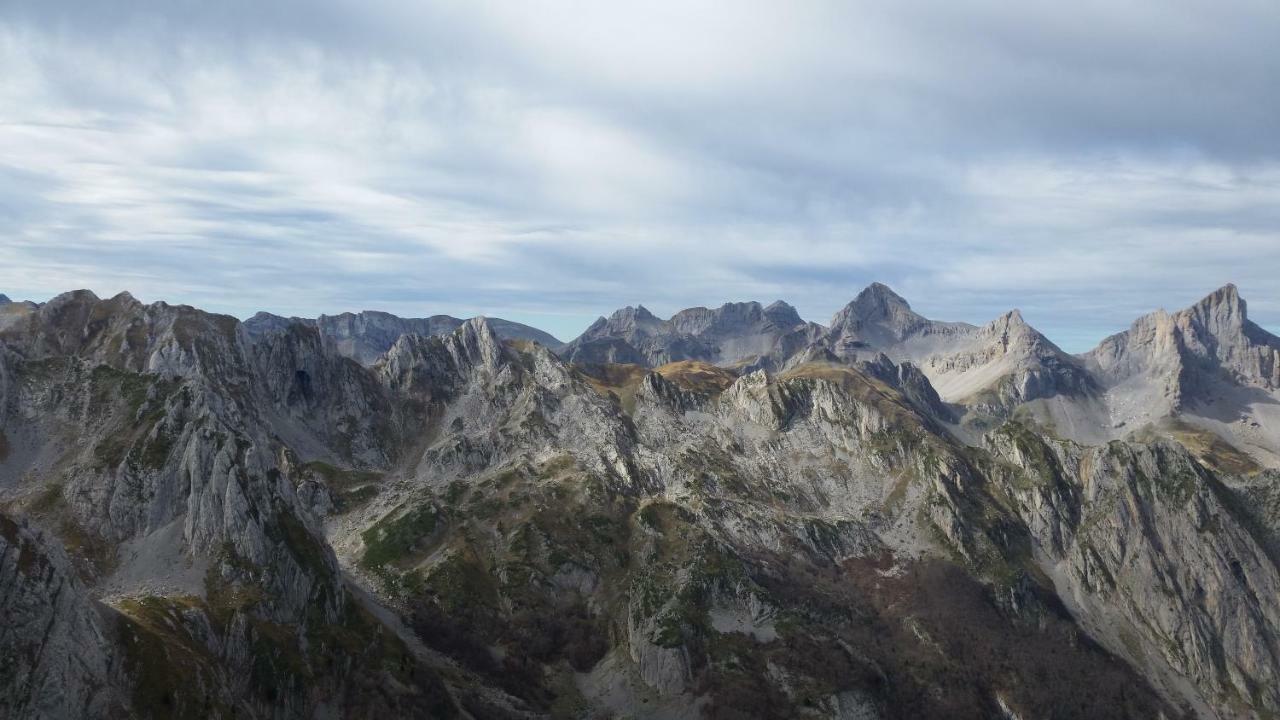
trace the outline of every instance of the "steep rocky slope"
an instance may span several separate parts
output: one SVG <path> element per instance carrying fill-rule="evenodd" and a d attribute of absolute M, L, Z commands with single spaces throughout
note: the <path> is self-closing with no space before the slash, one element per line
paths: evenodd
<path fill-rule="evenodd" d="M 103 610 L 93 602 L 58 542 L 26 521 L 0 514 L 0 604 L 4 620 L 0 635 L 0 714 L 6 717 L 88 717 L 121 714 L 125 702 L 118 692 L 119 659 L 110 639 L 110 623 Z"/>
<path fill-rule="evenodd" d="M 424 637 L 437 636 L 458 658 L 537 710 L 571 713 L 599 709 L 657 717 L 827 717 L 855 713 L 873 717 L 984 716 L 1005 706 L 1034 714 L 1064 701 L 1069 688 L 1048 688 L 1032 679 L 1060 662 L 1105 687 L 1081 706 L 1081 713 L 1117 707 L 1135 717 L 1174 712 L 1149 689 L 1126 696 L 1123 685 L 1146 686 L 1116 658 L 1083 644 L 1067 613 L 1034 599 L 1035 589 L 1017 591 L 1043 617 L 1028 625 L 1000 606 L 978 578 L 1006 584 L 1029 559 L 1000 559 L 984 501 L 963 492 L 983 493 L 983 482 L 958 448 L 941 438 L 894 388 L 850 367 L 810 364 L 773 379 L 760 370 L 724 386 L 710 383 L 689 390 L 658 372 L 643 374 L 627 412 L 616 395 L 599 392 L 541 348 L 505 349 L 481 328 L 466 328 L 442 345 L 400 343 L 381 368 L 397 387 L 438 386 L 440 436 L 406 465 L 410 474 L 339 525 L 360 531 L 336 539 L 338 549 L 403 605 Z M 977 624 L 960 632 L 932 595 L 957 582 L 951 596 Z M 996 668 L 1001 653 L 1017 653 L 1018 668 Z M 463 385 L 426 380 L 442 376 L 467 378 Z M 929 689 L 964 687 L 955 695 Z"/>
<path fill-rule="evenodd" d="M 1162 439 L 1140 444 L 1117 442 L 1094 448 L 1039 437 L 1011 424 L 987 438 L 996 456 L 1018 468 L 1002 477 L 1011 504 L 1027 524 L 1043 568 L 1054 580 L 1062 597 L 1093 636 L 1167 687 L 1185 695 L 1201 714 L 1211 714 L 1211 707 L 1224 708 L 1226 713 L 1271 712 L 1280 704 L 1276 674 L 1280 657 L 1280 574 L 1260 535 L 1249 531 L 1249 521 L 1237 511 L 1241 497 L 1178 445 Z"/>
<path fill-rule="evenodd" d="M 45 716 L 79 716 L 48 695 L 107 693 L 128 716 L 302 716 L 352 710 L 444 711 L 453 704 L 434 672 L 407 662 L 404 646 L 351 597 L 335 560 L 290 482 L 289 449 L 275 432 L 283 428 L 319 447 L 327 439 L 281 417 L 289 402 L 273 402 L 270 379 L 278 372 L 295 378 L 302 370 L 260 364 L 244 330 L 235 319 L 159 303 L 145 307 L 125 294 L 105 301 L 83 292 L 62 295 L 1 330 L 0 403 L 5 450 L 0 456 L 0 485 L 6 506 L 58 535 L 79 561 L 76 574 L 113 610 L 115 633 L 107 635 L 116 663 L 107 688 L 99 690 L 100 677 L 62 673 L 72 687 L 28 686 L 30 697 L 5 698 Z M 21 550 L 4 610 L 9 618 L 55 581 L 68 590 L 46 593 L 56 604 L 47 615 L 82 637 L 90 631 L 74 624 L 74 617 L 94 612 L 53 552 L 34 572 L 24 572 Z"/>
<path fill-rule="evenodd" d="M 1080 445 L 1025 411 L 1029 393 L 989 405 L 988 429 L 961 426 L 931 379 L 1002 363 L 1023 377 L 1077 378 L 1092 361 L 1066 357 L 1012 316 L 986 327 L 930 325 L 881 288 L 869 289 L 828 333 L 791 325 L 809 340 L 770 359 L 794 314 L 757 306 L 693 312 L 663 322 L 638 311 L 618 320 L 639 363 L 567 362 L 536 341 L 503 339 L 489 320 L 469 320 L 445 335 L 401 333 L 367 366 L 315 326 L 296 322 L 253 333 L 231 317 L 80 292 L 0 315 L 0 611 L 8 622 L 0 637 L 0 713 L 20 717 L 620 717 L 683 718 L 1154 717 L 1265 718 L 1280 712 L 1280 589 L 1274 473 L 1245 472 L 1155 426 L 1121 440 Z M 1263 388 L 1263 352 L 1239 305 L 1239 323 L 1222 311 L 1196 315 L 1216 339 L 1235 326 L 1253 345 L 1244 350 L 1213 347 L 1211 362 L 1259 369 L 1231 381 Z M 717 351 L 706 357 L 668 357 L 670 337 L 692 338 Z M 1056 393 L 1095 393 L 1094 386 L 1053 385 Z M 1083 376 L 1108 389 L 1111 375 Z"/>

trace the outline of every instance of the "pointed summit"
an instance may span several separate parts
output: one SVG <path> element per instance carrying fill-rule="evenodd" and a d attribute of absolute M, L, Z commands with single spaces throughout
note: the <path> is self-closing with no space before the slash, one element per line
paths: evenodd
<path fill-rule="evenodd" d="M 1235 304 L 1241 302 L 1237 286 L 1233 283 L 1227 283 L 1203 298 L 1197 305 Z"/>
<path fill-rule="evenodd" d="M 831 332 L 882 345 L 891 340 L 901 340 L 908 331 L 926 320 L 911 310 L 909 303 L 886 285 L 876 282 L 866 288 L 832 318 Z"/>
<path fill-rule="evenodd" d="M 886 285 L 878 282 L 873 282 L 857 295 L 851 305 L 859 309 L 861 317 L 872 317 L 873 313 L 886 317 L 894 310 L 911 310 L 908 302 Z"/>
<path fill-rule="evenodd" d="M 1019 309 L 1016 308 L 1005 313 L 997 318 L 987 325 L 987 328 L 993 329 L 997 328 L 1007 330 L 1017 328 L 1029 328 Z"/>
<path fill-rule="evenodd" d="M 804 323 L 795 307 L 781 300 L 777 300 L 764 308 L 763 313 L 767 317 L 774 323 L 780 326 L 795 326 Z"/>
<path fill-rule="evenodd" d="M 1253 386 L 1270 392 L 1280 388 L 1280 340 L 1248 320 L 1246 304 L 1234 284 L 1227 284 L 1185 309 L 1170 314 L 1160 310 L 1137 319 L 1129 329 L 1105 339 L 1082 359 L 1107 388 L 1123 388 L 1121 399 L 1126 407 L 1142 408 L 1144 415 L 1156 416 L 1195 407 L 1207 408 L 1219 405 L 1235 386 Z"/>
<path fill-rule="evenodd" d="M 1216 335 L 1226 332 L 1238 331 L 1247 322 L 1247 306 L 1234 284 L 1228 283 L 1202 299 L 1181 313 L 1193 317 L 1210 332 Z"/>
<path fill-rule="evenodd" d="M 0 293 L 0 305 L 7 304 L 12 302 L 8 296 Z"/>
<path fill-rule="evenodd" d="M 503 347 L 502 342 L 489 319 L 484 316 L 477 316 L 468 320 L 458 327 L 451 336 L 446 336 L 446 339 L 455 339 L 461 346 L 466 348 L 468 355 L 473 358 L 479 358 L 490 367 L 497 367 L 503 355 Z"/>
<path fill-rule="evenodd" d="M 629 322 L 627 323 L 652 321 L 658 319 L 646 308 L 641 304 L 637 306 L 627 306 L 617 310 L 610 316 L 609 320 L 615 322 Z"/>

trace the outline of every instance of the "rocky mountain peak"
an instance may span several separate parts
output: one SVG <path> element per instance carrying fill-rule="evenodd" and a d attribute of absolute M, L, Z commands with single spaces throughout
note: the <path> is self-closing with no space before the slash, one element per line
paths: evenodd
<path fill-rule="evenodd" d="M 374 366 L 387 384 L 399 393 L 427 392 L 432 393 L 451 391 L 466 383 L 468 379 L 477 375 L 493 377 L 503 366 L 506 355 L 502 342 L 487 318 L 477 317 L 463 323 L 449 334 L 432 336 L 417 334 L 402 334 Z"/>
<path fill-rule="evenodd" d="M 632 341 L 637 338 L 664 333 L 668 323 L 658 318 L 642 305 L 626 306 L 615 311 L 608 317 L 596 321 L 580 338 L 612 338 Z"/>
<path fill-rule="evenodd" d="M 723 316 L 733 316 L 745 318 L 753 318 L 758 317 L 763 314 L 763 309 L 760 303 L 755 301 L 749 301 L 745 302 L 731 302 L 725 303 L 718 308 L 717 313 Z"/>
<path fill-rule="evenodd" d="M 1247 306 L 1234 284 L 1227 284 L 1210 294 L 1179 314 L 1198 324 L 1215 337 L 1221 337 L 1240 333 L 1247 321 Z"/>
<path fill-rule="evenodd" d="M 295 321 L 289 318 L 264 311 L 259 311 L 242 323 L 252 336 L 267 332 L 272 332 L 284 329 Z"/>
<path fill-rule="evenodd" d="M 881 346 L 900 341 L 914 329 L 929 321 L 912 311 L 906 300 L 881 283 L 872 283 L 834 316 L 831 322 L 830 331 L 837 344 L 852 342 Z"/>
<path fill-rule="evenodd" d="M 1019 309 L 1015 308 L 1006 313 L 999 318 L 998 321 L 1011 326 L 1015 325 L 1019 326 L 1023 326 L 1027 325 Z"/>
<path fill-rule="evenodd" d="M 1007 346 L 1009 343 L 1032 344 L 1040 342 L 1048 342 L 1046 338 L 1026 322 L 1021 313 L 1017 308 L 998 317 L 983 328 L 985 334 L 1003 337 Z"/>
<path fill-rule="evenodd" d="M 1233 283 L 1226 283 L 1221 287 L 1206 296 L 1195 305 L 1210 307 L 1225 305 L 1243 309 L 1244 301 L 1240 296 L 1237 286 Z"/>
<path fill-rule="evenodd" d="M 501 340 L 486 317 L 479 316 L 466 321 L 451 334 L 445 337 L 445 342 L 456 357 L 469 359 L 472 364 L 482 364 L 493 369 L 498 366 L 503 355 L 503 348 Z"/>
<path fill-rule="evenodd" d="M 8 296 L 4 294 L 0 294 L 0 304 L 8 304 L 12 302 Z"/>
<path fill-rule="evenodd" d="M 794 326 L 802 324 L 803 320 L 799 315 L 795 307 L 781 300 L 777 300 L 764 308 L 764 315 L 777 325 L 782 326 Z"/>
<path fill-rule="evenodd" d="M 1234 402 L 1259 390 L 1272 391 L 1280 387 L 1280 339 L 1247 320 L 1247 306 L 1234 284 L 1227 284 L 1185 309 L 1170 314 L 1162 309 L 1138 319 L 1128 330 L 1109 337 L 1082 358 L 1103 385 L 1112 388 L 1113 404 L 1128 408 L 1126 415 L 1145 417 L 1197 409 L 1203 413 L 1224 415 L 1241 412 Z M 1250 435 L 1252 443 L 1272 446 L 1275 441 Z"/>
<path fill-rule="evenodd" d="M 559 350 L 561 357 L 578 364 L 629 363 L 654 367 L 673 361 L 696 360 L 723 365 L 759 362 L 775 364 L 815 338 L 820 326 L 804 323 L 793 307 L 779 301 L 766 308 L 756 301 L 726 303 L 714 309 L 701 306 L 681 310 L 665 321 L 655 317 L 642 306 L 622 308 L 608 318 L 598 320 L 579 337 Z"/>
<path fill-rule="evenodd" d="M 615 311 L 609 318 L 610 323 L 616 325 L 635 325 L 644 323 L 659 322 L 661 321 L 642 305 L 635 306 L 626 306 Z"/>
<path fill-rule="evenodd" d="M 870 285 L 861 292 L 832 319 L 832 328 L 853 326 L 865 324 L 896 324 L 919 318 L 911 309 L 909 303 L 887 286 L 877 282 Z"/>
<path fill-rule="evenodd" d="M 98 296 L 90 290 L 84 289 L 80 289 L 59 294 L 46 303 L 45 307 L 48 311 L 57 312 L 64 308 L 79 305 L 85 305 L 98 302 L 99 300 Z"/>
<path fill-rule="evenodd" d="M 886 285 L 878 282 L 874 282 L 869 285 L 855 297 L 853 304 L 861 310 L 865 316 L 875 312 L 886 313 L 900 309 L 911 310 L 908 302 Z"/>

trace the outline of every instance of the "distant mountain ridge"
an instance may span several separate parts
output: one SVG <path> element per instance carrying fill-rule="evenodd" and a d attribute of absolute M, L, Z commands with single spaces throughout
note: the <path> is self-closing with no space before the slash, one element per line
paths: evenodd
<path fill-rule="evenodd" d="M 582 364 L 615 363 L 631 363 L 652 366 L 684 360 L 698 360 L 725 366 L 740 365 L 775 354 L 789 354 L 816 338 L 821 326 L 803 321 L 793 307 L 781 301 L 765 306 L 755 301 L 725 304 L 715 309 L 699 307 L 682 310 L 667 320 L 660 320 L 642 306 L 621 308 L 607 318 L 601 317 L 580 336 L 563 347 L 559 354 L 569 361 Z"/>
<path fill-rule="evenodd" d="M 1090 380 L 1074 359 L 1025 322 L 1019 310 L 1012 310 L 982 327 L 959 322 L 932 321 L 914 312 L 906 301 L 884 285 L 875 282 L 835 315 L 823 343 L 839 356 L 846 357 L 882 352 L 894 360 L 911 362 L 921 368 L 946 400 L 965 401 L 1001 382 L 1006 383 L 1010 396 L 1004 402 L 1018 402 L 1051 396 L 1059 392 L 1078 393 L 1090 390 Z"/>
<path fill-rule="evenodd" d="M 1280 384 L 1280 339 L 1247 319 L 1247 307 L 1234 285 L 1223 287 L 1187 309 L 1170 314 L 1162 310 L 1139 319 L 1130 330 L 1105 339 L 1093 350 L 1077 355 L 1067 353 L 1029 324 L 1015 308 L 983 326 L 931 320 L 915 312 L 907 301 L 883 283 L 872 283 L 836 314 L 827 327 L 802 320 L 792 307 L 780 301 L 766 308 L 755 302 L 729 303 L 717 309 L 691 308 L 662 321 L 642 306 L 624 308 L 598 321 L 559 351 L 567 361 L 580 364 L 622 363 L 653 367 L 680 360 L 695 360 L 745 371 L 760 368 L 778 372 L 805 362 L 874 362 L 878 356 L 919 368 L 939 397 L 957 409 L 938 416 L 957 418 L 957 431 L 969 437 L 1018 412 L 1056 430 L 1065 437 L 1089 443 L 1105 442 L 1152 423 L 1167 425 L 1175 418 L 1268 457 L 1267 464 L 1280 463 L 1280 442 L 1252 428 L 1280 428 L 1280 416 L 1270 402 Z M 1248 417 L 1243 423 L 1223 421 L 1225 416 Z"/>
<path fill-rule="evenodd" d="M 340 353 L 368 366 L 390 349 L 402 335 L 411 334 L 434 336 L 449 334 L 463 324 L 465 320 L 446 315 L 437 315 L 425 318 L 402 318 L 382 311 L 363 311 L 356 313 L 346 312 L 335 315 L 322 315 L 315 319 L 294 317 L 288 318 L 261 311 L 243 322 L 246 328 L 253 335 L 279 331 L 291 324 L 300 324 L 316 328 L 325 340 L 333 342 Z M 497 318 L 487 318 L 492 328 L 504 339 L 532 340 L 554 350 L 563 344 L 549 333 L 529 326 Z"/>

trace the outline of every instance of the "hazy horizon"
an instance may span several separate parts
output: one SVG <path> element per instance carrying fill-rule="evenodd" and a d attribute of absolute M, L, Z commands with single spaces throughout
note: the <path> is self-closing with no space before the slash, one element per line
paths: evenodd
<path fill-rule="evenodd" d="M 568 342 L 580 335 L 594 321 L 626 306 L 643 306 L 657 317 L 666 320 L 679 311 L 695 307 L 717 308 L 727 303 L 756 301 L 765 306 L 779 300 L 795 306 L 785 298 L 727 300 L 715 303 L 675 308 L 668 311 L 643 302 L 634 302 L 597 314 L 584 324 L 568 326 L 568 332 L 557 332 L 552 326 L 538 323 L 539 318 L 513 313 L 504 314 L 495 312 L 457 313 L 428 309 L 422 312 L 399 313 L 376 307 L 348 308 L 322 312 L 286 313 L 262 308 L 246 313 L 225 312 L 193 303 L 162 297 L 153 298 L 141 297 L 126 289 L 113 292 L 99 292 L 90 287 L 64 291 L 89 290 L 101 298 L 109 298 L 121 292 L 128 292 L 141 302 L 148 303 L 164 301 L 172 305 L 186 304 L 207 311 L 231 315 L 244 322 L 259 311 L 289 317 L 315 318 L 321 315 L 335 315 L 347 312 L 355 313 L 367 311 L 388 312 L 405 318 L 422 318 L 437 315 L 449 315 L 466 319 L 479 315 L 519 322 L 549 333 L 561 341 Z M 1076 338 L 1076 344 L 1062 341 L 1036 324 L 1033 317 L 1022 307 L 1011 306 L 993 316 L 983 319 L 973 319 L 932 314 L 912 297 L 902 296 L 916 312 L 932 320 L 965 322 L 979 326 L 985 325 L 1005 312 L 1017 309 L 1023 314 L 1025 320 L 1065 351 L 1075 354 L 1087 352 L 1108 336 L 1127 329 L 1132 322 L 1143 315 L 1163 309 L 1172 312 L 1185 308 L 1209 295 L 1222 286 L 1217 286 L 1179 305 L 1154 307 L 1138 312 L 1124 325 L 1096 338 Z M 1255 317 L 1247 290 L 1237 287 L 1241 297 L 1247 304 L 1250 320 L 1277 334 L 1277 328 L 1260 323 Z M 822 318 L 811 317 L 796 305 L 797 311 L 804 320 L 828 326 L 833 312 Z M 61 293 L 42 299 L 15 296 L 0 291 L 13 301 L 46 302 Z M 864 288 L 857 288 L 837 309 L 852 300 Z"/>

